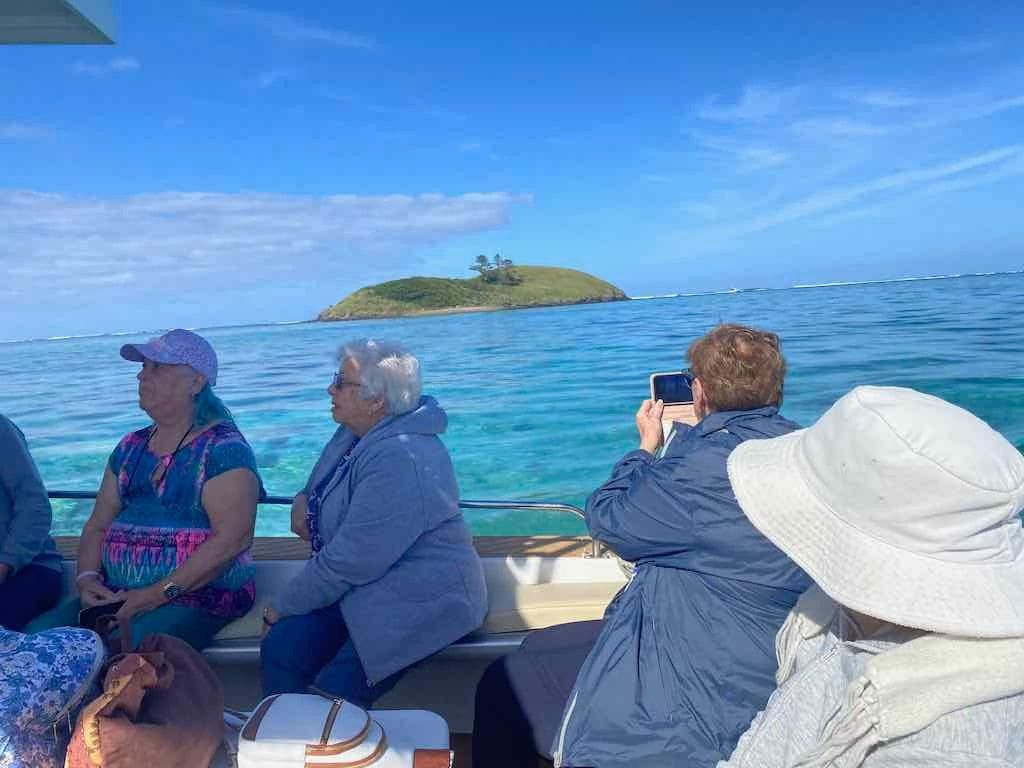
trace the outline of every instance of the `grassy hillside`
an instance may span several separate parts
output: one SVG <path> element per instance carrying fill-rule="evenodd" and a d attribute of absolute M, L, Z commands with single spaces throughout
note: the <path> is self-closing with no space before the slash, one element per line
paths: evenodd
<path fill-rule="evenodd" d="M 360 289 L 320 314 L 317 320 L 343 320 L 490 308 L 507 308 L 624 300 L 626 295 L 614 285 L 577 270 L 535 266 L 515 266 L 514 270 L 523 280 L 518 285 L 501 285 L 487 282 L 481 277 L 458 279 L 416 277 L 386 282 Z"/>

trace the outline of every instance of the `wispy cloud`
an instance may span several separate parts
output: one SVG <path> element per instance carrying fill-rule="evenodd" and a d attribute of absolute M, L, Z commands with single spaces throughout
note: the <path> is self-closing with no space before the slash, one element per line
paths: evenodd
<path fill-rule="evenodd" d="M 926 194 L 943 194 L 995 183 L 1014 177 L 1024 176 L 1024 153 L 1019 153 L 1001 165 L 986 172 L 948 180 L 940 181 L 929 186 L 922 191 Z"/>
<path fill-rule="evenodd" d="M 115 73 L 133 72 L 141 69 L 141 63 L 137 58 L 129 56 L 113 58 L 106 62 L 96 63 L 80 60 L 73 63 L 70 68 L 72 73 L 76 75 L 95 76 L 103 76 Z"/>
<path fill-rule="evenodd" d="M 278 68 L 262 72 L 252 79 L 252 84 L 261 89 L 266 89 L 282 82 L 293 80 L 298 76 L 296 70 L 285 68 Z"/>
<path fill-rule="evenodd" d="M 696 143 L 710 154 L 727 159 L 739 173 L 748 173 L 783 165 L 789 160 L 789 154 L 779 148 L 752 140 L 737 138 L 725 135 L 697 134 L 695 138 Z"/>
<path fill-rule="evenodd" d="M 497 160 L 501 159 L 499 154 L 494 150 L 489 142 L 479 139 L 468 139 L 458 143 L 457 148 L 460 153 L 480 156 L 492 160 Z"/>
<path fill-rule="evenodd" d="M 785 204 L 773 207 L 770 211 L 710 228 L 696 235 L 707 244 L 721 243 L 783 225 L 828 213 L 836 213 L 849 206 L 874 205 L 876 197 L 898 193 L 905 194 L 939 190 L 938 182 L 946 184 L 946 190 L 992 182 L 1013 173 L 1020 173 L 1024 152 L 1024 145 L 1009 145 L 986 152 L 969 156 L 950 162 L 886 174 L 865 182 L 822 190 Z M 984 173 L 972 175 L 976 170 Z"/>
<path fill-rule="evenodd" d="M 998 41 L 993 38 L 967 38 L 923 47 L 922 51 L 928 53 L 949 56 L 974 56 L 994 51 L 999 47 Z"/>
<path fill-rule="evenodd" d="M 837 92 L 840 99 L 848 101 L 865 106 L 884 109 L 900 109 L 920 106 L 928 103 L 928 100 L 916 95 L 911 95 L 901 91 L 882 88 L 872 89 L 842 89 Z"/>
<path fill-rule="evenodd" d="M 0 140 L 25 141 L 51 139 L 56 135 L 56 131 L 50 127 L 38 124 L 14 121 L 16 122 L 0 122 Z"/>
<path fill-rule="evenodd" d="M 275 37 L 281 40 L 294 43 L 314 43 L 343 48 L 372 49 L 376 44 L 373 39 L 344 30 L 319 24 L 283 12 L 259 10 L 240 6 L 224 6 L 221 10 L 226 14 L 260 26 Z"/>
<path fill-rule="evenodd" d="M 831 117 L 798 120 L 790 124 L 789 129 L 801 137 L 817 141 L 837 139 L 864 138 L 883 136 L 893 132 L 894 126 L 878 124 L 847 117 Z"/>
<path fill-rule="evenodd" d="M 131 284 L 144 291 L 166 286 L 256 283 L 277 272 L 304 277 L 319 270 L 345 276 L 365 272 L 368 259 L 376 269 L 395 269 L 415 260 L 417 251 L 462 235 L 494 229 L 507 224 L 514 206 L 531 202 L 529 196 L 498 192 L 448 196 L 439 194 L 371 196 L 341 195 L 318 197 L 250 193 L 167 192 L 118 198 L 93 198 L 0 189 L 0 227 L 5 233 L 0 250 L 8 290 L 27 292 L 39 287 L 89 291 Z"/>
<path fill-rule="evenodd" d="M 713 97 L 697 108 L 697 115 L 700 119 L 718 122 L 753 122 L 762 121 L 775 116 L 787 110 L 800 97 L 801 89 L 794 87 L 781 87 L 762 85 L 746 85 L 736 101 L 731 103 L 718 97 Z"/>

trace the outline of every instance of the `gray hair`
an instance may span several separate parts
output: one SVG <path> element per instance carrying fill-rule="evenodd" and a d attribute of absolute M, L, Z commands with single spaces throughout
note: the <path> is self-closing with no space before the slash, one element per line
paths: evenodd
<path fill-rule="evenodd" d="M 396 342 L 362 338 L 350 341 L 342 345 L 338 354 L 339 364 L 343 365 L 346 360 L 352 360 L 359 369 L 361 381 L 360 394 L 365 399 L 384 397 L 391 415 L 399 415 L 412 410 L 419 404 L 422 388 L 422 384 L 419 360 Z"/>

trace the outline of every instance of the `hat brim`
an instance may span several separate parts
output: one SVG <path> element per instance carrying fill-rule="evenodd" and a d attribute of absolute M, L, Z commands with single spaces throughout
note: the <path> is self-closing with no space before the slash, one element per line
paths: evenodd
<path fill-rule="evenodd" d="M 165 349 L 158 348 L 148 343 L 141 343 L 139 344 L 125 344 L 120 349 L 120 356 L 127 360 L 135 362 L 142 362 L 147 359 L 159 363 L 176 364 L 179 362 L 174 356 Z"/>
<path fill-rule="evenodd" d="M 778 438 L 745 441 L 730 454 L 728 474 L 739 504 L 752 524 L 796 563 L 833 599 L 850 609 L 897 624 L 942 633 L 974 637 L 1014 637 L 1024 635 L 1024 551 L 1012 562 L 996 564 L 952 562 L 902 549 L 858 530 L 813 493 L 798 471 L 798 460 L 805 429 Z"/>

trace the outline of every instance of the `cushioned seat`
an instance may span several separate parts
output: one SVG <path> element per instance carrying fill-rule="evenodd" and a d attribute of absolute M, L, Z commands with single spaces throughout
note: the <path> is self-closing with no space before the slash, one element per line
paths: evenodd
<path fill-rule="evenodd" d="M 483 561 L 488 588 L 490 608 L 483 627 L 443 653 L 453 656 L 498 656 L 517 646 L 527 631 L 563 623 L 601 618 L 607 604 L 624 583 L 624 576 L 607 567 L 610 563 L 600 563 L 592 580 L 545 581 L 539 574 L 546 570 L 533 561 L 485 557 Z M 297 560 L 262 560 L 256 562 L 256 603 L 247 615 L 229 624 L 217 635 L 213 645 L 204 652 L 209 658 L 224 662 L 247 663 L 257 659 L 262 628 L 262 610 L 304 563 Z M 65 561 L 64 575 L 66 591 L 70 594 L 74 589 L 75 562 Z M 539 583 L 521 583 L 522 573 L 536 571 L 529 579 Z"/>

